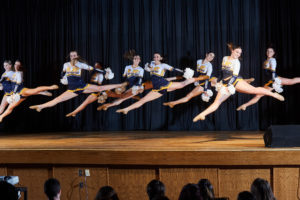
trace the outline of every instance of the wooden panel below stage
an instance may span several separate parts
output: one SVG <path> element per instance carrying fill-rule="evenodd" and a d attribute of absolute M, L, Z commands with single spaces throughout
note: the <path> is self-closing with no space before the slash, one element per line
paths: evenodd
<path fill-rule="evenodd" d="M 136 132 L 132 133 L 124 132 L 116 133 L 73 133 L 4 135 L 0 135 L 0 175 L 16 175 L 20 177 L 20 186 L 28 186 L 28 198 L 32 200 L 44 198 L 43 189 L 43 183 L 47 178 L 54 177 L 60 180 L 62 187 L 62 199 L 69 199 L 76 200 L 89 198 L 93 199 L 101 186 L 110 185 L 115 188 L 121 199 L 146 199 L 146 184 L 153 179 L 159 179 L 165 183 L 167 196 L 172 200 L 177 200 L 182 187 L 188 183 L 196 183 L 202 178 L 207 178 L 213 183 L 216 195 L 220 197 L 229 197 L 234 200 L 240 191 L 249 190 L 251 183 L 255 178 L 260 177 L 268 180 L 271 184 L 277 199 L 293 200 L 297 198 L 297 194 L 300 165 L 300 148 L 294 148 L 271 149 L 263 147 L 263 132 L 153 132 Z M 91 176 L 85 178 L 77 173 L 81 170 L 89 169 Z"/>

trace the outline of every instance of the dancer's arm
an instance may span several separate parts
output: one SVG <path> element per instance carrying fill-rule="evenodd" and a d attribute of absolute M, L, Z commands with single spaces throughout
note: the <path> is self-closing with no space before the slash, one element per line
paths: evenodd
<path fill-rule="evenodd" d="M 16 73 L 16 82 L 14 90 L 14 93 L 16 93 L 23 80 L 22 79 L 21 73 Z"/>
<path fill-rule="evenodd" d="M 276 77 L 277 79 L 276 68 L 277 64 L 276 59 L 272 58 L 270 61 L 270 66 L 272 70 L 272 78 L 274 81 Z"/>
<path fill-rule="evenodd" d="M 208 88 L 209 90 L 210 88 L 210 84 L 209 79 L 210 79 L 212 72 L 212 65 L 209 63 L 207 70 L 207 73 L 205 74 L 210 78 L 207 79 L 206 79 L 204 87 L 204 92 L 206 92 Z"/>

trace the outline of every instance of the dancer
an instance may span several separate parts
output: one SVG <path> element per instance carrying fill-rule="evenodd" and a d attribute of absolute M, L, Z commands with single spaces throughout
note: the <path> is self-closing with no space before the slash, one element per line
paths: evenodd
<path fill-rule="evenodd" d="M 153 89 L 145 96 L 140 100 L 137 102 L 126 108 L 117 110 L 117 112 L 121 113 L 126 114 L 131 110 L 135 109 L 141 106 L 147 102 L 152 101 L 160 97 L 167 92 L 173 91 L 179 89 L 180 89 L 196 81 L 203 80 L 209 78 L 206 76 L 200 76 L 196 78 L 189 78 L 184 81 L 180 82 L 170 82 L 163 78 L 164 75 L 166 70 L 174 71 L 174 68 L 164 63 L 163 58 L 159 53 L 155 53 L 154 56 L 154 61 L 152 61 L 150 65 L 146 64 L 145 70 L 149 71 L 151 75 L 151 80 L 153 85 Z"/>
<path fill-rule="evenodd" d="M 128 86 L 129 89 L 124 93 L 123 97 L 116 100 L 111 103 L 109 103 L 102 105 L 97 108 L 97 110 L 106 110 L 110 107 L 116 106 L 120 104 L 124 101 L 133 97 L 144 91 L 144 87 L 142 84 L 142 80 L 144 73 L 144 69 L 139 66 L 139 64 L 141 60 L 140 55 L 135 54 L 135 50 L 130 50 L 124 54 L 124 57 L 130 60 L 132 60 L 133 64 L 131 65 L 126 66 L 123 75 L 123 77 L 127 78 Z"/>
<path fill-rule="evenodd" d="M 22 103 L 28 96 L 37 95 L 41 93 L 42 92 L 49 90 L 53 90 L 58 89 L 58 85 L 46 86 L 41 86 L 36 88 L 30 89 L 32 88 L 25 88 L 23 84 L 23 68 L 21 63 L 19 60 L 15 61 L 14 67 L 15 71 L 11 78 L 11 86 L 13 93 L 11 96 L 7 97 L 7 100 L 10 104 L 3 114 L 0 115 L 0 122 L 13 111 L 13 109 Z"/>
<path fill-rule="evenodd" d="M 65 116 L 68 117 L 74 117 L 80 112 L 88 105 L 93 102 L 97 100 L 100 94 L 100 92 L 92 92 L 79 107 L 70 113 Z M 91 83 L 98 84 L 96 85 L 101 85 L 104 79 L 103 73 L 102 73 L 95 71 L 92 75 L 91 79 Z M 96 69 L 102 70 L 102 64 L 98 62 L 96 62 L 94 66 L 95 70 Z"/>
<path fill-rule="evenodd" d="M 81 71 L 82 69 L 92 71 L 90 70 L 95 70 L 94 68 L 82 62 L 79 62 L 81 59 L 78 54 L 77 51 L 71 51 L 70 54 L 70 62 L 65 63 L 63 68 L 62 77 L 62 82 L 64 83 L 68 82 L 68 90 L 63 93 L 54 99 L 50 101 L 43 104 L 38 105 L 30 106 L 30 109 L 34 109 L 39 112 L 43 109 L 45 108 L 52 107 L 59 103 L 66 101 L 75 97 L 82 93 L 86 93 L 101 92 L 101 91 L 113 89 L 118 87 L 122 87 L 128 83 L 119 84 L 115 84 L 100 86 L 92 84 L 86 84 L 81 78 Z M 109 76 L 109 72 L 108 74 L 107 72 L 105 76 Z"/>
<path fill-rule="evenodd" d="M 266 81 L 263 87 L 271 91 L 274 89 L 278 92 L 280 93 L 284 90 L 280 86 L 287 85 L 293 85 L 299 83 L 300 83 L 300 77 L 298 77 L 290 79 L 277 76 L 276 72 L 276 68 L 277 64 L 275 57 L 274 59 L 275 52 L 274 48 L 271 47 L 266 50 L 267 59 L 264 63 L 264 77 Z M 264 96 L 265 95 L 256 95 L 256 96 L 246 103 L 242 105 L 237 108 L 238 111 L 242 110 L 245 111 L 248 106 L 255 104 L 260 100 L 260 98 Z M 272 84 L 272 87 L 269 86 Z"/>
<path fill-rule="evenodd" d="M 210 89 L 210 80 L 209 80 L 211 76 L 213 70 L 211 62 L 214 58 L 215 56 L 216 55 L 212 52 L 206 54 L 206 56 L 204 60 L 200 59 L 197 61 L 197 71 L 199 75 L 208 76 L 209 78 L 205 80 L 197 82 L 194 83 L 196 87 L 188 94 L 184 97 L 178 100 L 164 103 L 163 105 L 168 106 L 172 109 L 175 105 L 188 102 L 192 98 L 202 94 L 202 100 L 208 102 L 210 98 L 213 94 L 211 90 Z"/>
<path fill-rule="evenodd" d="M 11 83 L 12 77 L 14 73 L 12 69 L 12 62 L 9 60 L 5 60 L 3 64 L 5 71 L 2 75 L 0 81 L 0 90 L 3 90 L 4 92 L 4 94 L 1 102 L 0 109 L 0 114 L 2 114 L 7 106 L 8 106 L 7 98 L 13 93 Z"/>
<path fill-rule="evenodd" d="M 242 93 L 267 95 L 275 98 L 281 101 L 284 101 L 284 97 L 277 93 L 273 93 L 265 88 L 259 87 L 254 87 L 249 84 L 240 77 L 238 76 L 240 68 L 240 61 L 238 60 L 242 52 L 241 46 L 236 46 L 230 43 L 228 46 L 231 52 L 231 56 L 224 56 L 222 63 L 222 72 L 223 76 L 222 83 L 222 87 L 216 86 L 218 93 L 214 102 L 209 107 L 194 118 L 193 121 L 195 122 L 199 120 L 205 120 L 205 116 L 215 111 L 220 105 L 222 103 L 228 98 L 235 93 L 235 90 Z"/>

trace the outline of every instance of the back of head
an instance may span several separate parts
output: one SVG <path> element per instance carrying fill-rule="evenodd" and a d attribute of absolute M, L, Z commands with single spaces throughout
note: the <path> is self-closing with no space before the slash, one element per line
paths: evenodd
<path fill-rule="evenodd" d="M 95 200 L 119 200 L 118 196 L 117 195 L 117 194 L 112 187 L 108 186 L 103 186 L 105 187 L 101 187 L 98 192 L 96 196 Z"/>
<path fill-rule="evenodd" d="M 267 180 L 261 179 L 262 178 L 258 178 L 254 180 L 251 186 L 251 193 L 255 196 L 256 200 L 275 200 L 275 198 L 270 185 Z"/>
<path fill-rule="evenodd" d="M 49 200 L 53 200 L 55 198 L 59 197 L 59 196 L 61 189 L 60 184 L 58 180 L 53 178 L 51 178 L 47 180 L 44 184 L 44 192 L 49 199 Z"/>
<path fill-rule="evenodd" d="M 214 198 L 214 190 L 212 185 L 208 179 L 202 179 L 198 182 L 199 190 L 200 188 L 200 193 L 201 195 L 203 200 L 213 200 Z"/>
<path fill-rule="evenodd" d="M 200 194 L 200 190 L 198 185 L 197 184 L 193 184 L 189 183 L 190 184 L 185 185 L 182 189 L 179 196 L 179 200 L 202 200 L 202 198 Z"/>
<path fill-rule="evenodd" d="M 165 187 L 163 183 L 161 181 L 157 180 L 153 180 L 149 182 L 147 186 L 147 193 L 149 197 L 149 200 L 153 199 L 155 197 L 160 196 L 164 196 L 165 194 Z"/>
<path fill-rule="evenodd" d="M 16 189 L 13 185 L 10 184 L 5 181 L 0 181 L 0 199 L 3 200 L 17 200 L 18 198 L 18 193 Z"/>
<path fill-rule="evenodd" d="M 248 191 L 242 191 L 244 192 L 240 192 L 238 195 L 238 196 L 237 200 L 256 200 L 253 194 Z"/>

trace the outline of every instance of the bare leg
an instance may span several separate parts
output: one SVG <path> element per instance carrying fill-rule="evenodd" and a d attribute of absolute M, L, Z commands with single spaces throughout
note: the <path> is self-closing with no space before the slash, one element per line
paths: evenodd
<path fill-rule="evenodd" d="M 246 82 L 242 80 L 240 80 L 235 87 L 238 92 L 249 94 L 265 95 L 270 96 L 277 99 L 281 101 L 284 101 L 284 97 L 281 95 L 277 93 L 274 93 L 265 88 L 261 87 L 254 87 Z"/>
<path fill-rule="evenodd" d="M 149 93 L 140 100 L 126 108 L 120 109 L 115 112 L 126 114 L 130 111 L 132 110 L 140 107 L 147 102 L 154 100 L 162 96 L 163 95 L 158 92 L 150 91 Z"/>
<path fill-rule="evenodd" d="M 223 94 L 220 92 L 218 92 L 218 93 L 215 100 L 214 101 L 209 107 L 199 114 L 193 119 L 193 122 L 195 122 L 199 120 L 205 120 L 206 115 L 207 115 L 213 112 L 218 109 L 218 108 L 226 99 L 230 97 L 230 94 Z"/>
<path fill-rule="evenodd" d="M 22 94 L 22 96 L 30 96 L 40 94 L 38 93 L 43 92 L 49 90 L 53 90 L 58 89 L 58 86 L 57 85 L 53 85 L 51 86 L 41 86 L 36 88 L 30 89 L 32 88 L 27 88 Z"/>
<path fill-rule="evenodd" d="M 102 91 L 114 89 L 119 87 L 123 87 L 127 85 L 129 83 L 125 82 L 124 83 L 118 84 L 112 84 L 99 86 L 91 84 L 85 89 L 83 93 L 101 92 Z"/>
<path fill-rule="evenodd" d="M 292 85 L 300 83 L 300 77 L 293 78 L 291 79 L 280 77 L 279 77 L 281 81 L 281 84 L 284 85 Z"/>
<path fill-rule="evenodd" d="M 69 91 L 67 91 L 63 93 L 54 99 L 50 101 L 43 104 L 31 106 L 30 105 L 30 109 L 37 109 L 35 110 L 39 112 L 43 109 L 48 107 L 52 107 L 59 103 L 64 102 L 62 101 L 66 101 L 75 97 L 78 96 L 77 94 Z"/>
<path fill-rule="evenodd" d="M 26 99 L 24 98 L 21 99 L 17 102 L 10 104 L 3 114 L 1 115 L 0 116 L 0 124 L 4 118 L 10 114 L 11 114 L 11 113 L 15 107 L 16 107 L 20 104 Z"/>
<path fill-rule="evenodd" d="M 72 112 L 66 115 L 66 117 L 70 117 L 70 116 L 74 117 L 85 108 L 86 108 L 86 106 L 93 102 L 97 100 L 97 96 L 90 94 L 92 95 L 89 95 L 81 105 L 76 109 Z"/>
<path fill-rule="evenodd" d="M 203 87 L 202 87 L 198 85 L 198 86 L 194 88 L 191 92 L 184 97 L 175 101 L 167 102 L 162 105 L 169 106 L 171 108 L 173 108 L 175 105 L 188 102 L 188 101 L 194 97 L 198 96 L 199 95 L 204 91 Z"/>
<path fill-rule="evenodd" d="M 111 103 L 109 103 L 102 105 L 97 108 L 98 111 L 103 110 L 105 110 L 105 112 L 108 108 L 119 105 L 120 104 L 126 100 L 131 98 L 137 95 L 133 95 L 130 88 L 129 90 L 128 90 L 128 91 L 124 93 L 123 97 L 122 97 L 118 99 L 117 99 Z"/>
<path fill-rule="evenodd" d="M 264 96 L 265 95 L 257 95 L 254 97 L 246 103 L 238 107 L 237 110 L 238 111 L 242 110 L 245 111 L 247 107 L 257 103 L 260 99 L 260 98 Z M 267 90 L 272 91 L 273 89 L 274 88 L 266 87 L 266 89 L 269 89 Z"/>
<path fill-rule="evenodd" d="M 3 96 L 3 97 L 0 107 L 0 114 L 2 114 L 7 106 L 8 104 L 7 100 L 7 96 Z"/>

